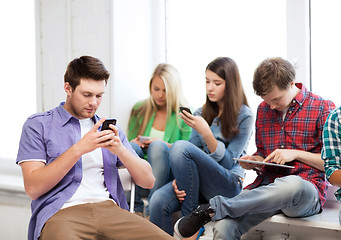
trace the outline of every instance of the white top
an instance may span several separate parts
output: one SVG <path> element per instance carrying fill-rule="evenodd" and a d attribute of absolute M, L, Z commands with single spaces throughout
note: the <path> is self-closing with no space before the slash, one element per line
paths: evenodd
<path fill-rule="evenodd" d="M 156 130 L 156 129 L 152 127 L 149 135 L 151 138 L 156 138 L 162 140 L 163 140 L 165 132 L 166 131 L 162 131 Z"/>
<path fill-rule="evenodd" d="M 109 198 L 109 193 L 104 183 L 104 173 L 103 162 L 102 149 L 98 148 L 93 151 L 82 155 L 82 174 L 83 172 L 82 180 L 79 187 L 72 197 L 64 204 L 62 208 L 64 208 L 80 204 L 89 203 L 93 203 L 108 200 L 113 200 Z M 80 120 L 81 132 L 81 137 L 83 137 L 86 133 L 90 131 L 94 124 L 93 120 L 89 118 Z"/>
<path fill-rule="evenodd" d="M 284 121 L 286 114 L 289 108 L 287 108 L 282 111 L 282 115 L 283 121 Z"/>

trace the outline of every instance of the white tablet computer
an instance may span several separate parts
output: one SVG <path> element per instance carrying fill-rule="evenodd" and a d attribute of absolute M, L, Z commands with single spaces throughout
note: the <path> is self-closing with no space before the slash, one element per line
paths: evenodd
<path fill-rule="evenodd" d="M 267 162 L 263 162 L 251 160 L 246 160 L 244 159 L 232 158 L 236 161 L 248 163 L 263 165 L 273 166 L 277 167 L 290 168 L 292 169 L 296 167 L 293 166 L 285 165 L 273 163 Z"/>

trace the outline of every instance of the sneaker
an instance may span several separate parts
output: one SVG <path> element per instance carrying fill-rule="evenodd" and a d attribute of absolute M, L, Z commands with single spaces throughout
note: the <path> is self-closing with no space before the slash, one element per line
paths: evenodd
<path fill-rule="evenodd" d="M 199 240 L 200 237 L 204 235 L 205 231 L 205 226 L 204 226 L 200 228 L 199 233 L 196 239 L 197 240 Z"/>
<path fill-rule="evenodd" d="M 198 206 L 198 208 L 194 210 L 189 214 L 188 215 L 181 218 L 176 222 L 174 228 L 174 232 L 181 238 L 187 238 L 192 236 L 199 231 L 200 227 L 201 228 L 207 223 L 211 221 L 210 213 L 214 213 L 214 211 L 209 204 L 205 204 Z"/>

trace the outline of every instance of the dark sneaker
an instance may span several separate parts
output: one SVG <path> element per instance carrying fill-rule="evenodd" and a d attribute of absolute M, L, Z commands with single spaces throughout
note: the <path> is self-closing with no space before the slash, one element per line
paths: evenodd
<path fill-rule="evenodd" d="M 179 219 L 175 224 L 174 228 L 174 232 L 181 238 L 187 238 L 193 236 L 201 228 L 207 223 L 211 221 L 210 213 L 214 213 L 214 211 L 209 204 L 204 204 L 199 206 L 198 207 L 198 208 L 194 210 L 189 214 Z"/>

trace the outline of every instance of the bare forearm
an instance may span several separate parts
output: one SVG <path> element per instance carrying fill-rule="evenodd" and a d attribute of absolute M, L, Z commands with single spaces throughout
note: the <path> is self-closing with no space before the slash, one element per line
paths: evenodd
<path fill-rule="evenodd" d="M 321 154 L 317 153 L 313 153 L 304 151 L 296 150 L 296 159 L 308 165 L 318 169 L 322 171 L 324 171 L 324 162 L 321 158 Z"/>
<path fill-rule="evenodd" d="M 42 195 L 49 191 L 61 181 L 64 177 L 70 170 L 78 160 L 82 156 L 78 154 L 75 148 L 71 147 L 59 157 L 48 165 L 46 165 L 40 162 L 25 162 L 21 163 L 22 170 L 24 179 L 25 190 L 28 196 L 33 200 L 38 198 Z"/>
<path fill-rule="evenodd" d="M 339 170 L 337 170 L 333 172 L 329 179 L 329 181 L 332 185 L 336 186 L 341 187 L 341 169 Z"/>
<path fill-rule="evenodd" d="M 134 154 L 124 147 L 123 146 L 122 150 L 117 153 L 117 155 L 121 161 L 128 170 L 133 179 L 136 184 L 142 187 L 150 189 L 154 186 L 155 179 L 150 164 L 146 161 L 140 158 Z"/>
<path fill-rule="evenodd" d="M 211 153 L 215 152 L 215 151 L 217 147 L 218 143 L 216 139 L 211 131 L 208 131 L 208 132 L 201 134 L 210 152 Z"/>

